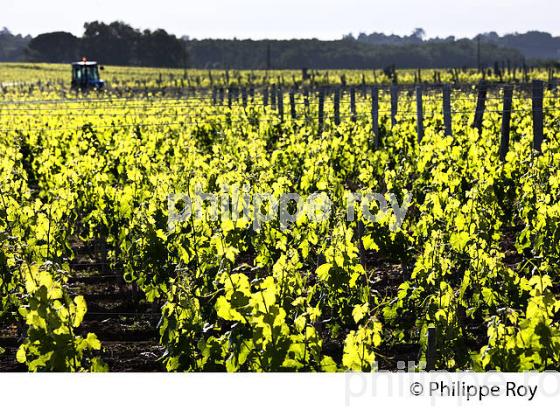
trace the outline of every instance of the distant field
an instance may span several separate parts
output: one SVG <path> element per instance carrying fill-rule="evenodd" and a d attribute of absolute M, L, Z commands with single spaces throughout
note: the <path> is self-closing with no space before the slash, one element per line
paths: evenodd
<path fill-rule="evenodd" d="M 156 86 L 161 87 L 208 87 L 214 85 L 224 86 L 281 84 L 288 88 L 295 83 L 302 83 L 302 70 L 274 70 L 247 70 L 243 71 L 233 70 L 194 70 L 104 66 L 101 74 L 110 86 L 117 88 L 122 87 Z M 39 81 L 43 83 L 60 83 L 69 84 L 71 73 L 70 65 L 60 64 L 12 63 L 0 63 L 0 84 L 9 83 L 34 83 Z M 389 84 L 393 81 L 381 70 L 309 70 L 309 79 L 305 82 L 323 85 L 356 85 Z M 449 70 L 397 70 L 397 81 L 402 84 L 427 83 L 475 83 L 483 77 L 477 70 L 469 69 Z M 523 71 L 518 68 L 515 73 L 504 70 L 499 76 L 493 70 L 489 69 L 485 78 L 497 82 L 520 82 L 525 81 Z M 526 74 L 528 79 L 548 80 L 549 72 L 544 69 L 536 69 Z"/>

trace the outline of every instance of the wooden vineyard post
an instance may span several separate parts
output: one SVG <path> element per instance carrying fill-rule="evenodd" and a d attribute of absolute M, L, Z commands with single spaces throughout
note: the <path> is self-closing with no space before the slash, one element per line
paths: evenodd
<path fill-rule="evenodd" d="M 533 128 L 533 143 L 534 149 L 540 153 L 543 139 L 543 125 L 544 117 L 543 113 L 544 101 L 544 84 L 542 81 L 534 80 L 532 86 L 532 106 Z"/>
<path fill-rule="evenodd" d="M 511 121 L 513 89 L 513 85 L 505 85 L 503 92 L 503 112 L 502 119 L 501 138 L 499 154 L 501 162 L 505 161 L 507 153 L 509 149 L 510 131 Z"/>
<path fill-rule="evenodd" d="M 424 121 L 423 112 L 423 95 L 422 86 L 417 86 L 416 89 L 416 100 L 417 122 L 417 134 L 418 142 L 422 142 L 421 141 L 424 135 L 424 130 L 423 119 Z"/>
<path fill-rule="evenodd" d="M 449 84 L 445 84 L 443 87 L 443 114 L 444 118 L 445 136 L 453 136 L 452 127 L 452 123 L 451 100 L 451 88 Z"/>
<path fill-rule="evenodd" d="M 242 101 L 244 108 L 246 108 L 248 103 L 248 97 L 247 90 L 244 86 L 241 91 L 242 95 Z"/>
<path fill-rule="evenodd" d="M 295 94 L 295 90 L 292 88 L 290 91 L 289 95 L 290 103 L 290 111 L 292 120 L 295 120 L 297 117 L 296 113 Z"/>
<path fill-rule="evenodd" d="M 223 107 L 225 95 L 225 89 L 222 87 L 220 87 L 219 92 L 220 105 L 222 105 Z"/>
<path fill-rule="evenodd" d="M 392 85 L 391 88 L 391 122 L 392 126 L 395 126 L 397 122 L 396 118 L 398 111 L 398 93 L 399 95 L 398 85 Z"/>
<path fill-rule="evenodd" d="M 284 106 L 283 91 L 281 87 L 277 87 L 277 100 L 278 114 L 281 122 L 283 122 L 284 114 Z"/>
<path fill-rule="evenodd" d="M 217 103 L 217 91 L 216 87 L 212 87 L 212 104 L 215 106 Z"/>
<path fill-rule="evenodd" d="M 272 86 L 271 95 L 271 104 L 274 109 L 278 108 L 277 107 L 277 87 L 274 83 Z"/>
<path fill-rule="evenodd" d="M 240 93 L 240 89 L 237 87 L 233 87 L 233 99 L 236 104 L 239 102 Z"/>
<path fill-rule="evenodd" d="M 436 329 L 432 327 L 428 328 L 427 337 L 426 360 L 426 371 L 431 371 L 435 370 L 436 365 L 437 347 L 436 333 Z"/>
<path fill-rule="evenodd" d="M 371 90 L 372 105 L 371 107 L 372 125 L 372 129 L 374 140 L 374 146 L 377 150 L 381 145 L 381 139 L 379 133 L 379 90 L 378 86 L 373 86 Z"/>
<path fill-rule="evenodd" d="M 478 86 L 477 102 L 474 121 L 472 127 L 478 129 L 479 135 L 482 131 L 484 112 L 485 110 L 487 94 L 487 84 L 485 80 L 481 80 Z"/>
<path fill-rule="evenodd" d="M 233 93 L 233 88 L 230 86 L 228 89 L 228 106 L 230 109 L 232 105 Z"/>
<path fill-rule="evenodd" d="M 324 102 L 325 96 L 324 89 L 321 88 L 319 94 L 318 115 L 318 125 L 319 133 L 321 134 L 323 130 L 324 124 Z"/>
<path fill-rule="evenodd" d="M 304 101 L 304 105 L 306 112 L 308 112 L 310 108 L 309 94 L 309 90 L 306 88 L 305 88 L 303 93 Z"/>
<path fill-rule="evenodd" d="M 334 119 L 335 125 L 339 125 L 340 123 L 340 90 L 338 87 L 335 89 L 334 96 Z"/>
<path fill-rule="evenodd" d="M 265 107 L 268 106 L 269 102 L 269 91 L 268 87 L 265 87 L 263 90 L 263 104 Z"/>
<path fill-rule="evenodd" d="M 310 115 L 310 108 L 309 91 L 307 87 L 303 89 L 303 106 L 305 119 L 305 123 L 308 124 L 309 123 Z"/>
<path fill-rule="evenodd" d="M 357 121 L 356 104 L 356 92 L 354 87 L 350 87 L 350 103 L 351 119 L 352 123 Z"/>

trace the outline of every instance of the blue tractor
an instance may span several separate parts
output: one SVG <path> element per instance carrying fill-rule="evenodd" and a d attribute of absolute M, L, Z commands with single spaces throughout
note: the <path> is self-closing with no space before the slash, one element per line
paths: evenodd
<path fill-rule="evenodd" d="M 94 61 L 87 61 L 84 57 L 83 61 L 72 63 L 72 88 L 76 89 L 89 90 L 91 89 L 100 90 L 105 87 L 105 82 L 100 79 L 98 63 Z M 104 70 L 102 66 L 100 70 Z"/>

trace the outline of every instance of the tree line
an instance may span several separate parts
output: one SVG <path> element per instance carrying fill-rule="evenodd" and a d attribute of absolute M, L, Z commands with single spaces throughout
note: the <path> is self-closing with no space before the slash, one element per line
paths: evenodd
<path fill-rule="evenodd" d="M 187 63 L 187 56 L 185 46 L 183 41 L 161 29 L 153 31 L 147 30 L 141 31 L 121 22 L 115 22 L 108 24 L 101 22 L 96 21 L 84 24 L 84 35 L 80 39 L 69 32 L 54 32 L 41 34 L 31 40 L 27 46 L 26 56 L 29 61 L 60 63 L 66 63 L 78 60 L 82 57 L 87 57 L 111 65 L 158 67 L 185 67 Z"/>
<path fill-rule="evenodd" d="M 13 35 L 6 29 L 0 32 L 0 61 L 24 61 L 66 63 L 78 60 L 85 56 L 109 65 L 165 67 L 253 69 L 297 69 L 301 68 L 320 69 L 366 69 L 393 66 L 400 68 L 437 68 L 493 66 L 496 61 L 507 62 L 513 66 L 528 64 L 533 59 L 558 61 L 560 57 L 560 37 L 554 37 L 548 33 L 534 32 L 501 36 L 493 32 L 482 34 L 472 39 L 451 37 L 426 39 L 423 29 L 417 29 L 409 35 L 402 36 L 379 33 L 360 33 L 356 36 L 347 33 L 341 40 L 325 41 L 314 39 L 273 40 L 203 39 L 179 38 L 161 29 L 153 31 L 136 29 L 123 22 L 106 23 L 95 21 L 84 24 L 84 34 L 80 37 L 62 31 L 41 34 L 33 38 Z"/>
<path fill-rule="evenodd" d="M 323 69 L 359 69 L 382 68 L 394 65 L 399 68 L 436 68 L 477 67 L 477 43 L 466 39 L 450 42 L 410 44 L 395 46 L 373 45 L 349 39 L 333 41 L 313 40 L 264 40 L 260 41 L 248 40 L 189 40 L 186 44 L 190 65 L 196 68 L 267 69 L 296 69 L 300 68 Z M 481 44 L 481 55 L 488 56 L 486 64 L 490 65 L 497 61 L 509 61 L 513 65 L 523 65 L 523 55 L 517 50 L 504 48 L 489 43 Z"/>
<path fill-rule="evenodd" d="M 23 61 L 25 58 L 25 50 L 32 38 L 31 36 L 13 35 L 5 26 L 0 32 L 0 61 Z"/>

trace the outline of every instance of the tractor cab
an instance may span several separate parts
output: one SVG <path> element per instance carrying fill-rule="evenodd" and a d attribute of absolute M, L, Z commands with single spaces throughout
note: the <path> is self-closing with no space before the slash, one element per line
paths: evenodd
<path fill-rule="evenodd" d="M 88 90 L 86 89 L 100 89 L 104 88 L 105 82 L 99 78 L 99 67 L 96 61 L 87 61 L 84 57 L 83 61 L 72 63 L 72 88 Z"/>

